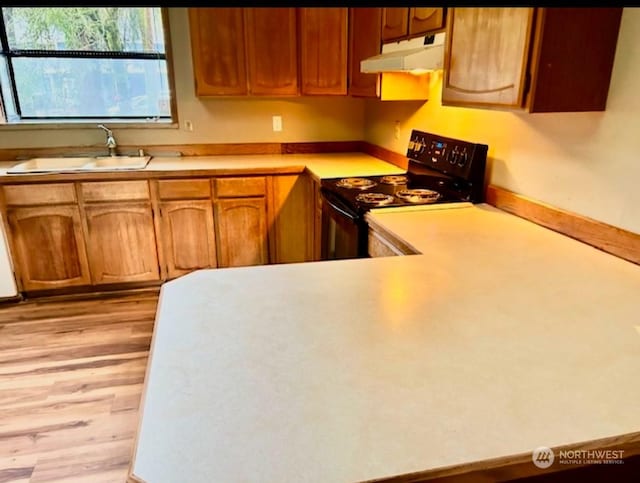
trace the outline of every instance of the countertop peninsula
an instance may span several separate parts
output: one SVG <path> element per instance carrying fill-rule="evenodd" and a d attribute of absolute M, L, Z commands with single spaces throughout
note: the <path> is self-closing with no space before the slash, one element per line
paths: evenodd
<path fill-rule="evenodd" d="M 511 460 L 531 463 L 531 451 L 539 446 L 580 448 L 596 439 L 640 445 L 640 384 L 640 267 L 485 204 L 417 210 L 387 209 L 370 212 L 370 221 L 420 250 L 418 255 L 197 271 L 162 286 L 144 393 L 132 474 L 148 483 L 191 482 L 350 482 L 374 480 L 405 481 L 400 475 L 426 476 L 470 472 Z"/>

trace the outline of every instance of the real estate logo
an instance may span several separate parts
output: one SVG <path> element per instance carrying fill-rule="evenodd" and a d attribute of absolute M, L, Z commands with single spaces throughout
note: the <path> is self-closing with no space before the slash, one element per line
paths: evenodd
<path fill-rule="evenodd" d="M 542 446 L 535 449 L 532 453 L 532 460 L 535 466 L 542 469 L 545 469 L 549 467 L 553 464 L 555 457 L 553 450 L 547 447 Z"/>
<path fill-rule="evenodd" d="M 558 450 L 557 460 L 557 464 L 562 465 L 582 465 L 605 464 L 624 464 L 624 450 Z M 556 455 L 553 450 L 548 447 L 542 446 L 535 449 L 532 453 L 532 461 L 536 467 L 543 469 L 549 468 L 553 464 L 556 459 Z"/>

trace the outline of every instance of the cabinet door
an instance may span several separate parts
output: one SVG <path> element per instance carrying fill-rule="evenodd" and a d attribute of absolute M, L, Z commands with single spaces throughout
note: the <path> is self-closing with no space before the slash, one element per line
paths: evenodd
<path fill-rule="evenodd" d="M 248 64 L 249 86 L 250 95 L 296 95 L 298 91 L 297 60 L 296 8 L 245 8 L 245 17 L 246 45 Z"/>
<path fill-rule="evenodd" d="M 300 37 L 301 87 L 302 94 L 311 95 L 347 95 L 348 19 L 348 8 L 299 8 Z"/>
<path fill-rule="evenodd" d="M 196 95 L 200 96 L 221 95 L 247 95 L 247 88 L 244 43 L 243 13 L 241 8 L 189 8 L 190 31 Z"/>
<path fill-rule="evenodd" d="M 312 261 L 314 257 L 313 246 L 314 224 L 314 200 L 312 179 L 306 174 L 299 175 L 277 175 L 271 177 L 269 212 L 269 235 L 271 263 L 286 263 Z"/>
<path fill-rule="evenodd" d="M 437 30 L 444 27 L 444 8 L 413 7 L 409 9 L 409 22 L 408 33 L 411 35 L 426 33 L 433 30 Z"/>
<path fill-rule="evenodd" d="M 350 37 L 349 94 L 353 96 L 370 97 L 377 97 L 379 74 L 360 73 L 360 62 L 366 58 L 380 54 L 381 48 L 381 24 L 382 8 L 350 8 L 350 24 L 349 33 Z"/>
<path fill-rule="evenodd" d="M 532 81 L 531 92 L 529 100 L 529 112 L 605 111 L 623 8 L 581 8 L 540 8 L 536 14 L 538 48 L 532 57 Z"/>
<path fill-rule="evenodd" d="M 88 240 L 89 262 L 93 283 L 100 284 L 160 280 L 152 210 L 147 202 L 122 202 L 120 203 L 109 203 L 85 206 Z"/>
<path fill-rule="evenodd" d="M 226 267 L 256 265 L 262 265 L 268 263 L 268 255 L 266 217 L 266 204 L 264 196 L 259 198 L 231 198 L 217 200 L 215 204 L 215 221 L 217 228 L 218 256 L 218 263 L 220 267 Z"/>
<path fill-rule="evenodd" d="M 443 83 L 442 102 L 446 105 L 489 105 L 507 107 L 521 107 L 524 102 L 524 90 L 533 16 L 533 8 L 453 8 L 449 10 L 445 59 L 445 70 Z"/>
<path fill-rule="evenodd" d="M 41 207 L 8 209 L 8 217 L 12 239 L 16 254 L 16 270 L 21 281 L 22 289 L 27 291 L 34 290 L 51 289 L 91 284 L 89 269 L 78 206 L 44 206 Z"/>
<path fill-rule="evenodd" d="M 397 39 L 406 36 L 408 32 L 408 24 L 409 8 L 383 8 L 382 19 L 382 40 L 387 41 Z"/>
<path fill-rule="evenodd" d="M 168 278 L 174 278 L 198 269 L 216 267 L 216 253 L 213 214 L 212 204 L 210 200 L 187 200 L 183 201 L 173 201 L 161 203 L 161 218 L 162 238 L 165 251 Z"/>

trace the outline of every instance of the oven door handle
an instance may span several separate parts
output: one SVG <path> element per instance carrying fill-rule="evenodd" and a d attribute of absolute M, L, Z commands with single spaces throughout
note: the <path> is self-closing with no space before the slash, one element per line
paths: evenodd
<path fill-rule="evenodd" d="M 323 189 L 321 189 L 321 193 L 326 203 L 333 209 L 342 215 L 355 222 L 357 222 L 360 218 L 357 213 L 356 213 L 350 209 L 334 195 L 330 192 Z"/>

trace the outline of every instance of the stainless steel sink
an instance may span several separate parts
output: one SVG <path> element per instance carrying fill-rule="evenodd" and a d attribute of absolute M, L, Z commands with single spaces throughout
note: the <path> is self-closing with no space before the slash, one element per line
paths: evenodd
<path fill-rule="evenodd" d="M 60 173 L 92 171 L 131 170 L 141 169 L 145 168 L 152 156 L 100 156 L 98 157 L 70 157 L 34 158 L 18 163 L 7 170 L 8 174 L 51 173 Z"/>

